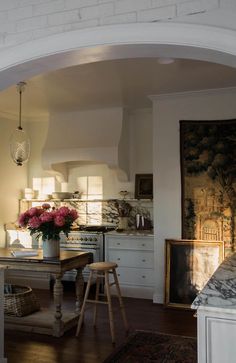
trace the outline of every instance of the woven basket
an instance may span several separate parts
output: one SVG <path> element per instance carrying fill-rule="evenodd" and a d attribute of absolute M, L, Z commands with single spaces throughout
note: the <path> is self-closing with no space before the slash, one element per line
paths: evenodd
<path fill-rule="evenodd" d="M 33 312 L 40 310 L 40 306 L 39 302 L 30 287 L 17 285 L 5 284 L 4 287 L 4 314 L 20 317 L 31 314 Z"/>

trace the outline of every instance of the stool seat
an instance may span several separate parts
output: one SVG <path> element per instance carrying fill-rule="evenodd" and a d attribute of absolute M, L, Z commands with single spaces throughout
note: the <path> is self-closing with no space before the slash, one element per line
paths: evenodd
<path fill-rule="evenodd" d="M 91 270 L 100 271 L 105 271 L 110 270 L 114 268 L 116 268 L 119 266 L 116 263 L 112 262 L 95 262 L 97 263 L 92 263 L 86 266 Z"/>
<path fill-rule="evenodd" d="M 114 321 L 113 317 L 113 313 L 110 286 L 115 285 L 119 302 L 121 313 L 126 331 L 128 331 L 128 325 L 127 321 L 124 307 L 121 295 L 116 269 L 118 267 L 117 263 L 105 261 L 107 262 L 97 262 L 87 265 L 90 271 L 89 277 L 82 306 L 78 323 L 76 334 L 77 337 L 82 326 L 85 309 L 86 302 L 95 304 L 94 311 L 94 317 L 93 322 L 95 327 L 96 322 L 97 312 L 97 304 L 107 304 L 108 306 L 109 319 L 112 342 L 113 343 L 115 342 Z M 104 284 L 107 300 L 108 301 L 103 301 L 99 300 L 99 288 L 101 279 L 105 279 L 105 286 Z M 96 281 L 96 288 L 95 299 L 93 300 L 88 299 L 90 289 L 92 281 L 95 275 Z M 109 278 L 109 274 L 113 276 L 114 282 L 110 283 Z"/>

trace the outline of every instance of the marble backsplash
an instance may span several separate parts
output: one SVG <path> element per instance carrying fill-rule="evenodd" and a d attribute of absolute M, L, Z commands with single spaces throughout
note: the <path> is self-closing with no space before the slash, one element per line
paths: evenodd
<path fill-rule="evenodd" d="M 136 216 L 138 215 L 143 217 L 144 224 L 141 229 L 151 229 L 153 226 L 153 204 L 151 200 L 121 200 L 115 199 L 113 200 L 90 200 L 69 200 L 61 202 L 54 201 L 54 205 L 57 207 L 61 206 L 62 204 L 77 210 L 79 215 L 78 222 L 79 225 L 92 224 L 92 225 L 109 224 L 113 224 L 117 226 L 119 222 L 120 217 L 127 217 L 128 223 L 128 228 L 132 229 L 136 229 Z"/>

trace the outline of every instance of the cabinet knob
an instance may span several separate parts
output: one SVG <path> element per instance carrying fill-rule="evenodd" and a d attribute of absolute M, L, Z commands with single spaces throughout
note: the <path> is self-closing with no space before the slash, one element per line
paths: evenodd
<path fill-rule="evenodd" d="M 120 261 L 120 258 L 117 258 L 118 261 Z"/>
<path fill-rule="evenodd" d="M 117 242 L 117 245 L 120 245 L 120 242 Z"/>
<path fill-rule="evenodd" d="M 116 275 L 120 277 L 120 274 L 119 273 Z"/>
<path fill-rule="evenodd" d="M 142 278 L 146 278 L 145 274 L 144 276 L 143 274 Z"/>
<path fill-rule="evenodd" d="M 146 262 L 145 258 L 144 260 L 143 258 L 142 262 Z"/>
<path fill-rule="evenodd" d="M 145 246 L 145 243 L 142 243 L 142 246 Z"/>

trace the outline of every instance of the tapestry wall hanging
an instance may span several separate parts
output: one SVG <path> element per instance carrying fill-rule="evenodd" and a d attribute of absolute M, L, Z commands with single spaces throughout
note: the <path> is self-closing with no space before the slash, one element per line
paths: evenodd
<path fill-rule="evenodd" d="M 225 254 L 227 255 L 233 252 L 236 248 L 236 233 L 235 229 L 236 217 L 236 120 L 226 120 L 222 121 L 180 121 L 181 170 L 182 194 L 182 238 L 186 239 L 190 239 L 214 241 L 224 241 L 225 245 Z"/>

